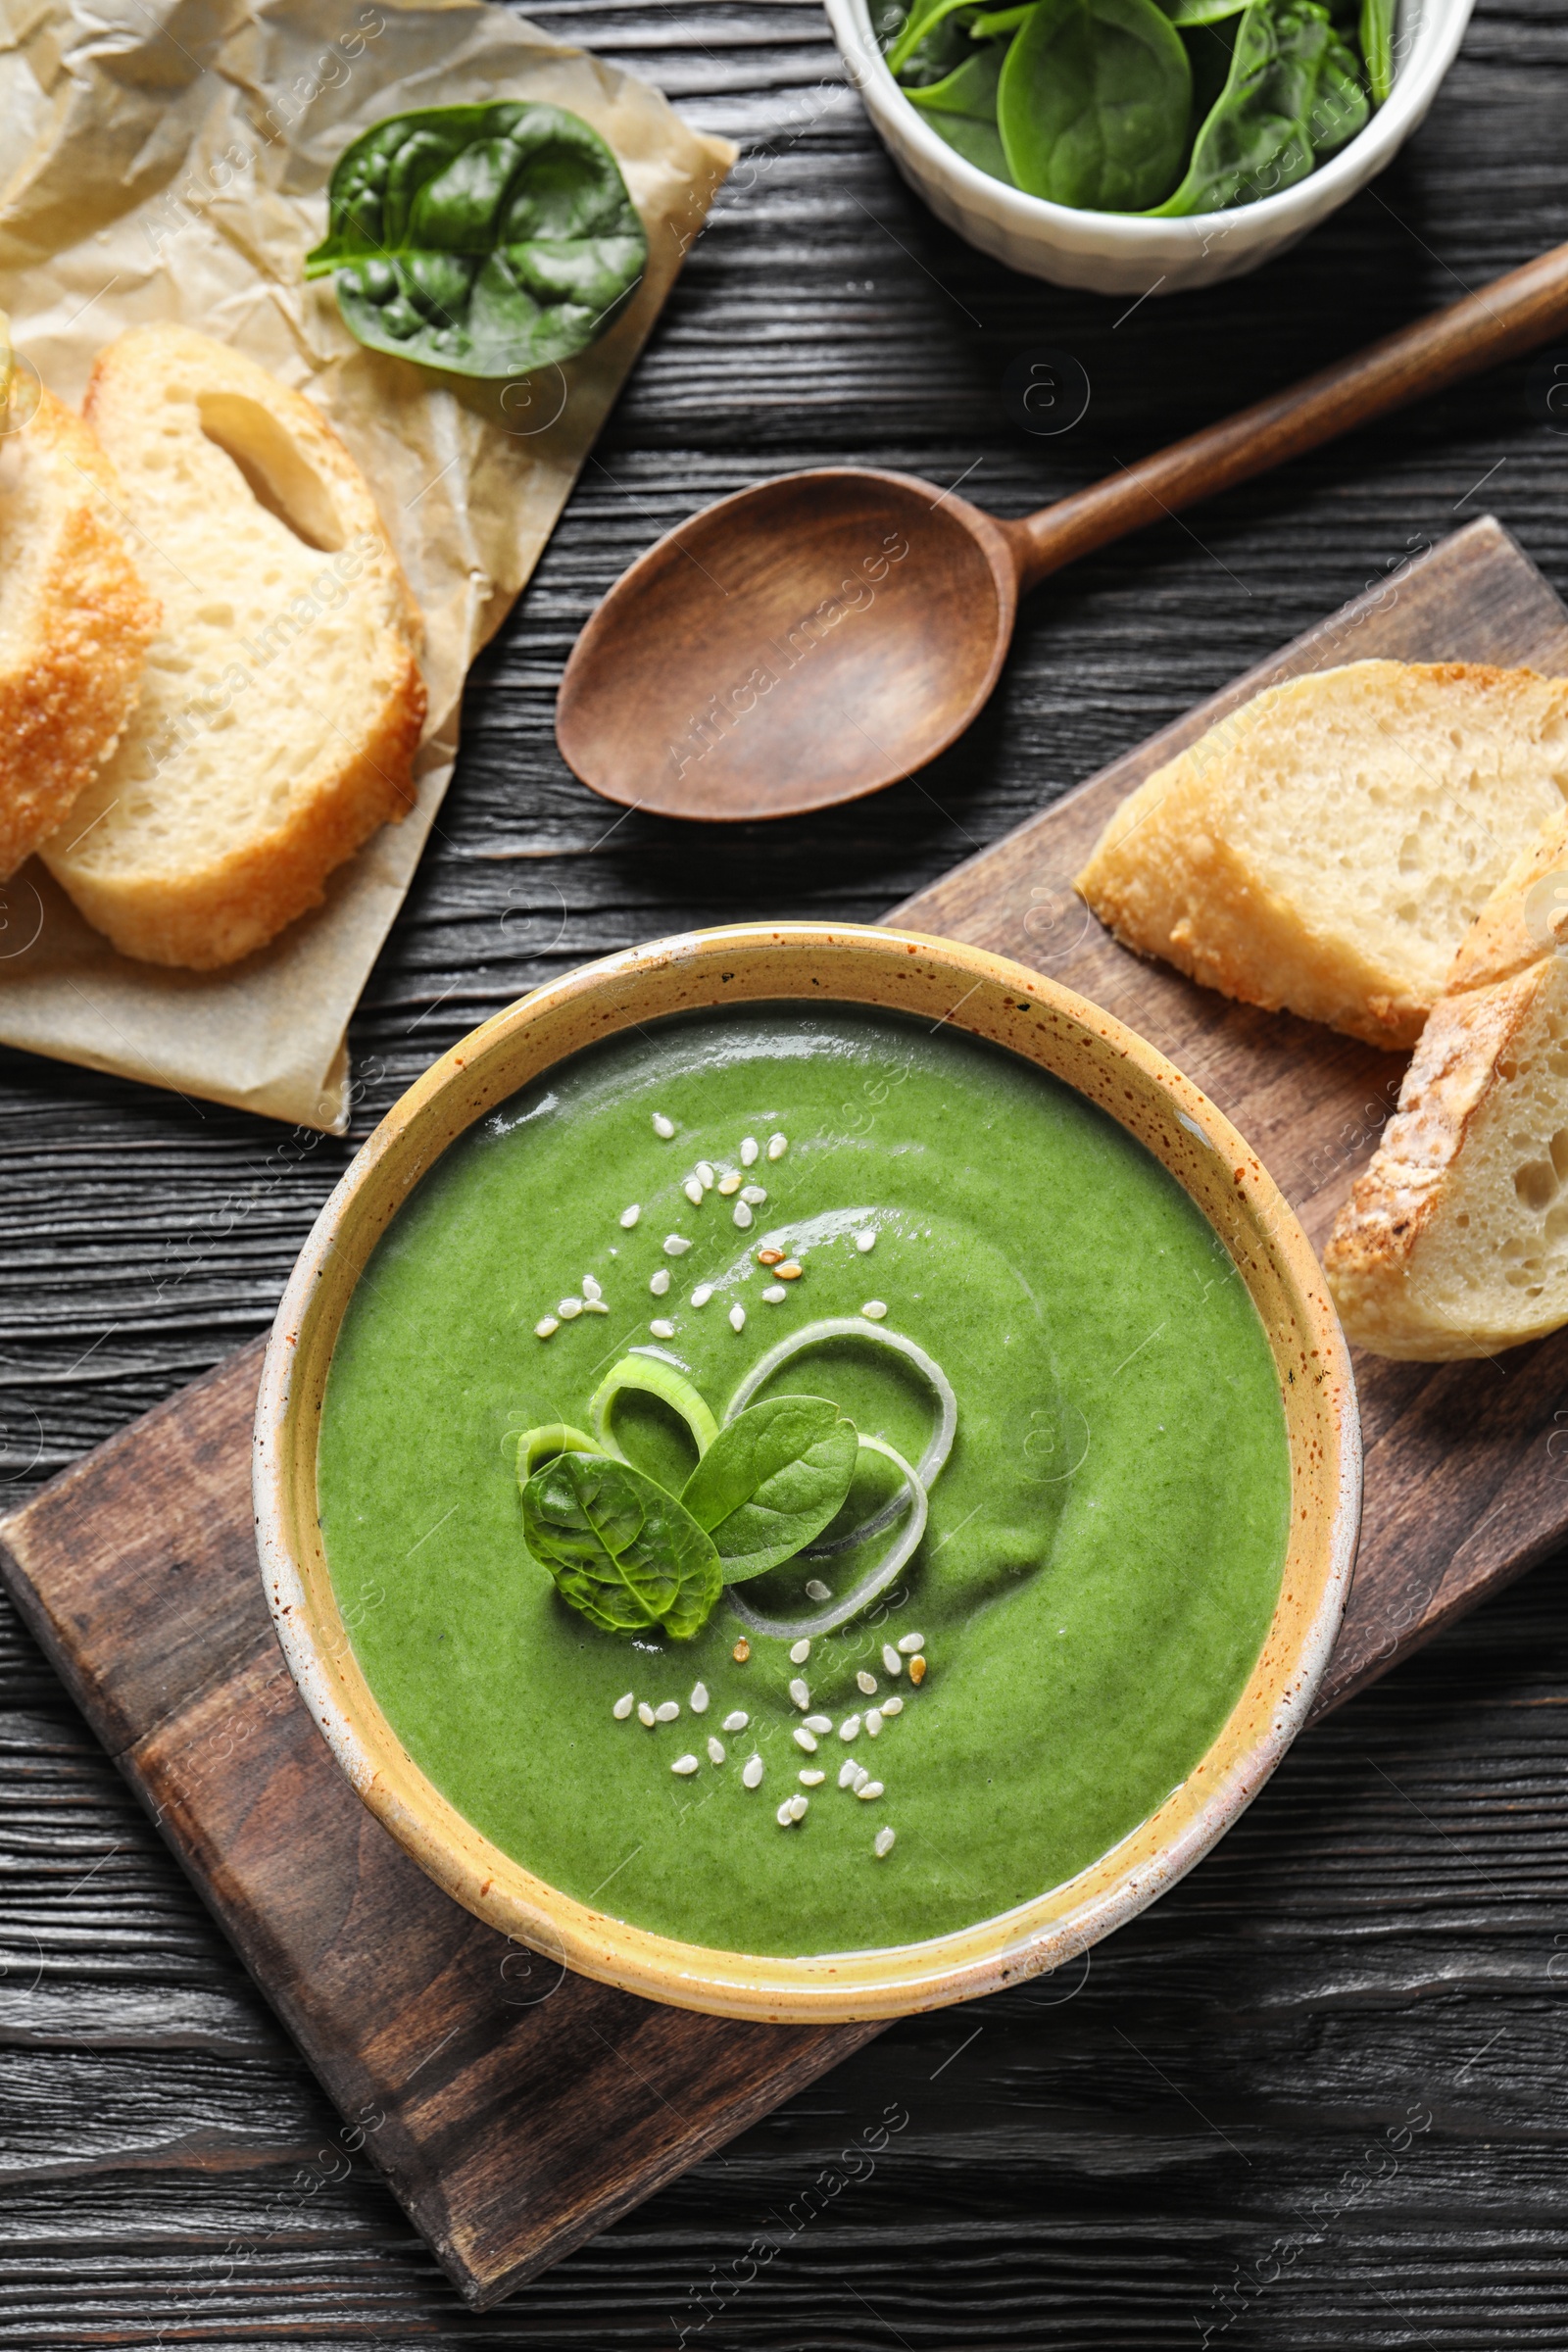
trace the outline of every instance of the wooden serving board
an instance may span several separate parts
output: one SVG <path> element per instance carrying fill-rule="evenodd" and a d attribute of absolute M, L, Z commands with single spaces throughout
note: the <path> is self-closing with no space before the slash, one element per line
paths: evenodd
<path fill-rule="evenodd" d="M 297 1695 L 273 1638 L 253 1551 L 248 1445 L 262 1348 L 257 1343 L 93 1452 L 0 1526 L 0 1571 L 23 1614 L 345 2118 L 347 2144 L 365 2146 L 468 2303 L 489 2306 L 870 2038 L 875 2027 L 769 2028 L 727 2023 L 647 2003 L 575 1978 L 470 1918 L 432 1885 L 354 1797 Z M 1079 988 L 1150 1037 L 1205 1088 L 1250 1138 L 1319 1241 L 1396 1096 L 1400 1064 L 1318 1029 L 1239 1008 L 1115 948 L 1071 896 L 1069 880 L 1114 802 L 1229 706 L 1270 680 L 1372 654 L 1568 666 L 1568 613 L 1500 527 L 1480 521 L 902 909 L 896 920 L 1005 952 Z M 1568 1365 L 1568 1334 L 1496 1362 L 1437 1368 L 1357 1361 L 1367 1449 L 1365 1522 L 1351 1603 L 1318 1703 L 1332 1708 L 1568 1534 L 1568 1481 L 1550 1444 Z"/>

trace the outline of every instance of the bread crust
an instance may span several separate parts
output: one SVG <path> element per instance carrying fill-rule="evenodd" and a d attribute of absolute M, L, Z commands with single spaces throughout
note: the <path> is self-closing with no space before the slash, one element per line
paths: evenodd
<path fill-rule="evenodd" d="M 89 428 L 44 389 L 32 419 L 0 447 L 7 465 L 46 474 L 55 510 L 51 545 L 32 595 L 25 628 L 9 659 L 0 660 L 0 880 L 8 879 L 61 823 L 79 795 L 113 752 L 136 706 L 148 647 L 160 621 L 159 608 L 132 564 L 116 517 L 122 497 L 114 469 Z"/>
<path fill-rule="evenodd" d="M 1316 1020 L 1382 1050 L 1407 1050 L 1415 1046 L 1441 988 L 1439 977 L 1418 990 L 1355 943 L 1344 928 L 1330 933 L 1263 880 L 1246 848 L 1225 839 L 1225 795 L 1244 790 L 1250 747 L 1294 702 L 1366 674 L 1372 690 L 1392 697 L 1436 686 L 1491 716 L 1512 701 L 1528 712 L 1555 683 L 1531 671 L 1457 662 L 1413 665 L 1375 661 L 1314 674 L 1254 696 L 1149 779 L 1114 813 L 1074 885 L 1102 923 L 1133 952 L 1169 962 L 1198 982 L 1247 1004 Z"/>
<path fill-rule="evenodd" d="M 1412 1360 L 1453 1360 L 1485 1355 L 1554 1327 L 1555 1317 L 1537 1324 L 1483 1328 L 1439 1316 L 1422 1294 L 1419 1281 L 1422 1247 L 1442 1209 L 1451 1173 L 1490 1100 L 1505 1082 L 1509 1063 L 1549 971 L 1540 959 L 1525 970 L 1489 986 L 1442 998 L 1427 1024 L 1400 1089 L 1397 1110 L 1337 1221 L 1322 1262 L 1346 1334 L 1352 1344 L 1384 1356 Z"/>
<path fill-rule="evenodd" d="M 132 330 L 99 356 L 85 406 L 111 443 L 171 407 L 172 380 L 209 405 L 185 428 L 226 445 L 205 420 L 237 402 L 254 426 L 258 410 L 279 427 L 278 464 L 302 457 L 309 476 L 324 488 L 339 544 L 366 545 L 365 585 L 380 602 L 376 643 L 386 674 L 377 704 L 341 727 L 342 759 L 329 772 L 294 782 L 282 822 L 245 828 L 218 854 L 205 853 L 183 864 L 138 858 L 124 846 L 87 840 L 79 851 L 66 829 L 45 847 L 45 859 L 85 917 L 123 954 L 155 963 L 211 971 L 250 955 L 325 897 L 328 877 L 385 822 L 400 820 L 416 800 L 413 770 L 426 713 L 426 695 L 416 653 L 422 631 L 416 605 L 391 548 L 368 487 L 350 454 L 313 404 L 241 356 L 186 328 L 160 326 Z M 156 532 L 155 498 L 149 506 L 148 526 Z M 133 494 L 137 477 L 126 457 Z"/>

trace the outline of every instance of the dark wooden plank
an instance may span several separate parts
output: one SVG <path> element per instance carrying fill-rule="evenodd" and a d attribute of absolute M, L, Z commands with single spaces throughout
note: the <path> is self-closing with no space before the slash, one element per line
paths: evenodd
<path fill-rule="evenodd" d="M 1507 533 L 1485 516 L 1356 600 L 941 882 L 906 902 L 889 919 L 985 946 L 1033 965 L 1110 1010 L 1162 1050 L 1230 1116 L 1260 1155 L 1319 1248 L 1396 1098 L 1402 1062 L 1306 1023 L 1238 1005 L 1120 948 L 1073 894 L 1071 882 L 1112 809 L 1152 771 L 1252 693 L 1290 677 L 1358 659 L 1459 660 L 1568 670 L 1568 611 Z M 1396 1364 L 1356 1351 L 1354 1364 L 1365 1445 L 1365 1506 L 1354 1589 L 1316 1710 L 1322 1714 L 1568 1537 L 1568 1485 L 1548 1450 L 1568 1383 L 1568 1337 L 1560 1335 L 1497 1360 L 1441 1366 Z"/>

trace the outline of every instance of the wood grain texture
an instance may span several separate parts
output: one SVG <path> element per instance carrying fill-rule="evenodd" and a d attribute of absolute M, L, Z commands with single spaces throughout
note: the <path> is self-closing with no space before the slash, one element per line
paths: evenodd
<path fill-rule="evenodd" d="M 1314 1731 L 1203 1868 L 1096 1955 L 1089 1982 L 899 2026 L 481 2320 L 467 2313 L 363 2154 L 344 2151 L 336 2116 L 24 1629 L 0 1605 L 0 2338 L 34 2352 L 106 2345 L 381 2352 L 406 2343 L 665 2352 L 680 2339 L 718 2352 L 1053 2352 L 1222 2344 L 1227 2352 L 1359 2352 L 1390 2346 L 1506 2352 L 1568 2344 L 1561 1953 L 1568 1876 L 1568 1589 L 1553 1563 L 1473 1615 Z M 1485 507 L 1499 514 L 1557 587 L 1568 585 L 1564 453 L 1514 364 L 1079 565 L 1031 597 L 987 717 L 933 769 L 855 808 L 730 836 L 602 808 L 554 752 L 553 694 L 574 633 L 611 581 L 666 526 L 761 473 L 842 462 L 906 469 L 1021 515 L 1295 379 L 1568 238 L 1567 18 L 1550 0 L 1482 0 L 1428 122 L 1386 175 L 1293 252 L 1251 279 L 1136 309 L 1020 279 L 962 247 L 901 185 L 843 82 L 817 0 L 568 0 L 531 13 L 663 86 L 693 122 L 739 138 L 744 156 L 514 616 L 471 682 L 455 788 L 355 1022 L 356 1134 L 473 1021 L 554 972 L 635 940 L 741 915 L 875 920 Z M 0 1474 L 16 1498 L 266 1327 L 296 1250 L 352 1148 L 12 1054 L 0 1054 Z M 1094 399 L 1072 434 L 1034 440 L 1010 421 L 1000 388 L 1008 362 L 1044 347 L 1081 360 Z M 893 2100 L 910 2116 L 874 2167 L 799 2226 L 813 2186 Z M 1401 2154 L 1384 2136 L 1411 2108 L 1433 2119 Z"/>
<path fill-rule="evenodd" d="M 367 2149 L 467 2303 L 482 2309 L 499 2300 L 873 2037 L 876 2028 L 760 2029 L 661 2007 L 577 1978 L 468 1917 L 437 1889 L 359 1802 L 318 1736 L 276 1649 L 255 1563 L 247 1465 L 261 1351 L 254 1345 L 64 1474 L 0 1528 L 0 1571 L 15 1602 L 336 2105 L 344 2151 Z M 1369 1436 L 1365 1528 L 1349 1607 L 1318 1699 L 1323 1714 L 1563 1538 L 1568 1494 L 1545 1449 L 1564 1345 L 1517 1352 L 1509 1387 L 1468 1365 L 1386 1387 L 1375 1359 L 1358 1366 Z M 1276 1121 L 1286 1193 L 1320 1200 L 1315 1139 L 1356 1115 L 1382 1061 L 1347 1041 L 1235 1005 L 1132 956 L 1072 909 L 1060 886 L 1112 807 L 1166 756 L 1261 682 L 1250 678 L 900 910 L 900 919 L 1042 962 L 1031 917 L 1044 906 L 1055 973 L 1161 1043 L 1180 1026 L 1182 1065 L 1212 1090 L 1247 1136 L 1299 1078 L 1302 1053 L 1322 1057 L 1312 1118 Z M 1568 662 L 1568 613 L 1497 525 L 1483 520 L 1438 549 L 1403 581 L 1319 624 L 1267 666 L 1270 682 L 1357 653 Z M 1476 1494 L 1491 1502 L 1485 1550 L 1471 1537 Z"/>

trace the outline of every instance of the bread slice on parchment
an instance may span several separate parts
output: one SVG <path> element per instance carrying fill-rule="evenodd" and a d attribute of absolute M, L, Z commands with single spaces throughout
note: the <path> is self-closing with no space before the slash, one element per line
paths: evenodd
<path fill-rule="evenodd" d="M 118 749 L 42 851 L 48 865 L 82 913 L 126 956 L 211 970 L 247 955 L 323 898 L 326 877 L 381 824 L 413 805 L 412 766 L 426 704 L 416 657 L 419 620 L 363 475 L 314 405 L 239 355 L 189 329 L 166 325 L 132 329 L 99 355 L 84 408 L 122 481 L 139 566 L 162 598 L 165 623 L 150 648 L 140 704 Z"/>
<path fill-rule="evenodd" d="M 1568 955 L 1550 952 L 1511 976 L 1441 999 L 1426 1027 L 1401 1088 L 1398 1109 L 1337 1223 L 1323 1261 L 1341 1320 L 1351 1343 L 1388 1357 L 1439 1360 L 1483 1356 L 1544 1335 L 1568 1321 Z"/>
<path fill-rule="evenodd" d="M 1096 914 L 1129 948 L 1171 962 L 1198 981 L 1244 1002 L 1298 1013 L 1386 1049 L 1414 1046 L 1468 926 L 1492 892 L 1568 801 L 1568 681 L 1461 663 L 1408 664 L 1379 660 L 1356 662 L 1265 689 L 1149 779 L 1112 816 L 1076 885 Z"/>
<path fill-rule="evenodd" d="M 31 378 L 12 377 L 9 333 L 0 319 L 0 881 L 6 880 L 58 825 L 117 745 L 134 707 L 159 610 L 129 557 L 116 514 L 122 496 L 112 467 L 89 428 Z"/>

